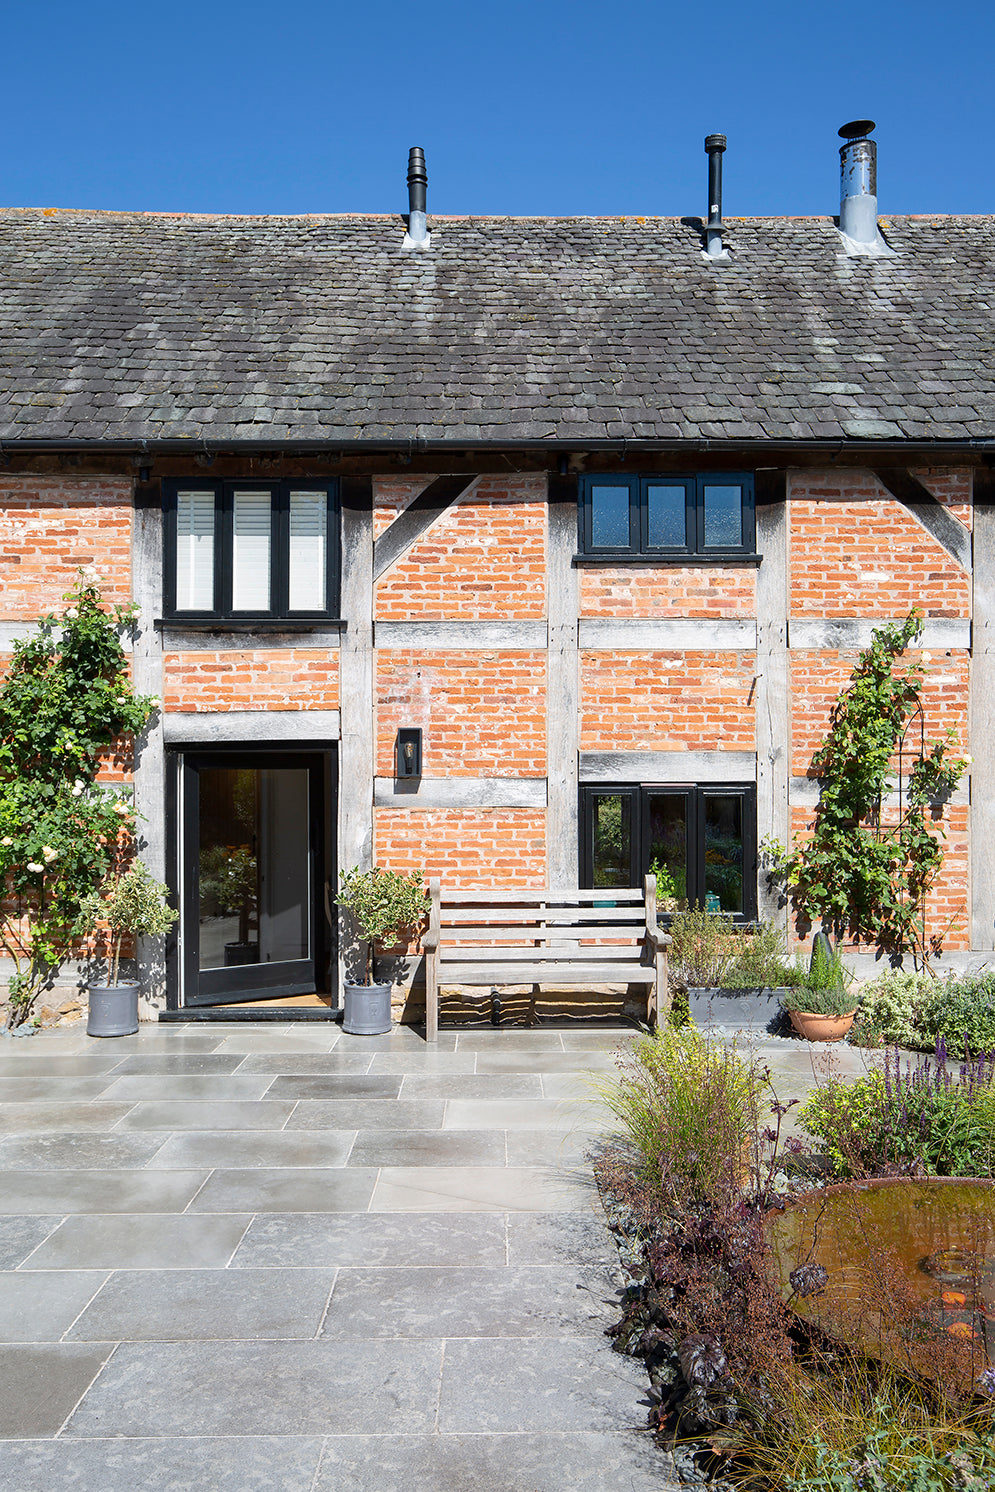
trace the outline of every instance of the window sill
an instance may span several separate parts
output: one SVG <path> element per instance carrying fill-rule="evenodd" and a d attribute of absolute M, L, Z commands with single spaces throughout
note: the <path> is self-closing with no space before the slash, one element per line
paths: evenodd
<path fill-rule="evenodd" d="M 572 564 L 577 567 L 600 566 L 656 568 L 758 568 L 764 556 L 757 554 L 697 554 L 652 556 L 635 554 L 620 553 L 616 555 L 598 555 L 578 554 L 573 557 Z"/>
<path fill-rule="evenodd" d="M 349 624 L 342 618 L 290 619 L 262 618 L 254 620 L 217 618 L 190 618 L 178 616 L 170 618 L 156 618 L 153 623 L 154 629 L 160 632 L 169 631 L 202 632 L 212 634 L 282 634 L 293 633 L 306 634 L 336 629 L 345 630 Z"/>

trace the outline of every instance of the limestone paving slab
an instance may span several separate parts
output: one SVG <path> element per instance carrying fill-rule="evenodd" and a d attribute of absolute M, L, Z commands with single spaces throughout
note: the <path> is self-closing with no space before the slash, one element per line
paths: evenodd
<path fill-rule="evenodd" d="M 556 1213 L 518 1213 L 509 1215 L 507 1224 L 508 1262 L 514 1266 L 525 1264 L 570 1267 L 585 1265 L 618 1266 L 618 1255 L 598 1203 L 592 1199 L 592 1205 L 583 1211 Z"/>
<path fill-rule="evenodd" d="M 102 1075 L 112 1070 L 121 1060 L 124 1054 L 111 1051 L 88 1051 L 65 1053 L 50 1044 L 25 1049 L 24 1041 L 0 1042 L 0 1079 L 37 1077 L 80 1078 Z"/>
<path fill-rule="evenodd" d="M 482 1100 L 472 1099 L 455 1099 L 447 1102 L 444 1129 L 519 1129 L 555 1131 L 596 1130 L 606 1124 L 604 1113 L 595 1106 L 582 1101 L 573 1102 L 561 1099 Z"/>
<path fill-rule="evenodd" d="M 34 1271 L 69 1269 L 125 1269 L 148 1270 L 199 1268 L 223 1269 L 229 1262 L 251 1220 L 251 1214 L 207 1216 L 186 1213 L 180 1216 L 118 1214 L 114 1216 L 77 1215 L 68 1217 L 22 1262 L 21 1268 Z"/>
<path fill-rule="evenodd" d="M 214 1492 L 310 1492 L 319 1464 L 323 1441 L 317 1436 L 278 1435 L 210 1438 L 77 1440 L 57 1439 L 0 1442 L 0 1485 L 17 1492 L 131 1492 L 188 1492 L 199 1487 Z"/>
<path fill-rule="evenodd" d="M 373 1492 L 378 1489 L 402 1489 L 406 1492 L 556 1492 L 662 1492 L 678 1486 L 669 1455 L 657 1448 L 649 1436 L 620 1432 L 575 1431 L 567 1433 L 438 1434 L 434 1435 L 336 1436 L 328 1438 L 313 1492 Z M 32 1482 L 25 1485 L 24 1492 L 51 1492 Z M 118 1492 L 116 1482 L 107 1491 Z"/>
<path fill-rule="evenodd" d="M 480 1051 L 477 1055 L 477 1072 L 498 1075 L 526 1072 L 582 1074 L 587 1073 L 611 1073 L 617 1070 L 612 1053 L 596 1050 L 589 1053 L 570 1051 L 551 1050 L 539 1053 L 524 1050 L 498 1049 L 493 1051 Z"/>
<path fill-rule="evenodd" d="M 17 1101 L 40 1102 L 88 1100 L 96 1098 L 105 1092 L 111 1079 L 111 1074 L 75 1077 L 54 1077 L 42 1074 L 37 1076 L 9 1077 L 0 1075 L 0 1105 Z"/>
<path fill-rule="evenodd" d="M 238 1270 L 166 1270 L 152 1275 L 144 1271 L 119 1271 L 110 1276 L 97 1293 L 94 1286 L 66 1340 L 95 1341 L 264 1340 L 313 1339 L 318 1331 L 335 1281 L 335 1270 L 304 1268 L 247 1269 Z"/>
<path fill-rule="evenodd" d="M 611 1430 L 643 1429 L 646 1421 L 646 1374 L 642 1363 L 612 1352 L 604 1337 L 574 1337 L 566 1338 L 483 1338 L 447 1342 L 444 1362 L 438 1426 L 442 1433 Z"/>
<path fill-rule="evenodd" d="M 191 1204 L 190 1213 L 263 1212 L 282 1212 L 325 1213 L 367 1211 L 377 1179 L 376 1168 L 330 1168 L 251 1168 L 213 1171 Z M 167 1177 L 178 1173 L 163 1171 L 156 1174 Z"/>
<path fill-rule="evenodd" d="M 0 1269 L 12 1270 L 25 1260 L 59 1225 L 60 1216 L 12 1216 L 0 1217 Z"/>
<path fill-rule="evenodd" d="M 538 1074 L 528 1073 L 501 1075 L 481 1073 L 457 1074 L 404 1074 L 400 1096 L 405 1099 L 427 1098 L 456 1099 L 504 1099 L 543 1098 L 542 1081 Z"/>
<path fill-rule="evenodd" d="M 383 1167 L 379 1174 L 370 1206 L 370 1211 L 535 1211 L 576 1210 L 583 1196 L 583 1187 L 578 1183 L 561 1177 L 551 1169 L 536 1167 Z"/>
<path fill-rule="evenodd" d="M 342 1167 L 349 1160 L 356 1131 L 335 1131 L 324 1133 L 305 1131 L 251 1131 L 247 1133 L 212 1130 L 203 1132 L 190 1131 L 167 1136 L 155 1133 L 157 1147 L 148 1163 L 150 1169 L 167 1169 L 189 1167 L 204 1167 L 228 1169 Z M 0 1162 L 4 1152 L 0 1146 Z"/>
<path fill-rule="evenodd" d="M 0 1438 L 55 1436 L 114 1350 L 113 1344 L 58 1344 L 0 1345 L 0 1382 L 4 1386 L 0 1397 Z"/>
<path fill-rule="evenodd" d="M 345 1074 L 359 1076 L 367 1074 L 375 1060 L 374 1055 L 357 1052 L 345 1052 L 334 1049 L 326 1053 L 305 1052 L 294 1054 L 257 1052 L 241 1056 L 237 1071 L 240 1076 L 245 1074 L 296 1075 L 324 1075 Z"/>
<path fill-rule="evenodd" d="M 0 1171 L 76 1170 L 103 1169 L 136 1169 L 144 1167 L 162 1146 L 164 1138 L 159 1134 L 121 1133 L 93 1134 L 57 1133 L 30 1137 L 10 1137 L 0 1141 Z"/>
<path fill-rule="evenodd" d="M 476 1054 L 472 1052 L 438 1051 L 426 1046 L 420 1050 L 412 1049 L 401 1051 L 384 1049 L 373 1054 L 370 1071 L 374 1074 L 391 1073 L 428 1075 L 435 1074 L 465 1075 L 474 1073 L 476 1064 Z"/>
<path fill-rule="evenodd" d="M 254 1053 L 287 1054 L 329 1053 L 337 1043 L 339 1035 L 337 1028 L 330 1030 L 323 1025 L 302 1024 L 284 1031 L 243 1030 L 223 1039 L 217 1048 L 219 1052 L 245 1055 Z"/>
<path fill-rule="evenodd" d="M 52 1170 L 41 1172 L 7 1172 L 0 1190 L 0 1213 L 181 1213 L 200 1190 L 209 1174 L 206 1170 L 191 1170 L 152 1172 L 140 1170 L 128 1171 L 125 1183 L 119 1170 L 91 1170 L 83 1171 Z"/>
<path fill-rule="evenodd" d="M 573 1171 L 585 1167 L 589 1170 L 588 1157 L 597 1138 L 588 1131 L 578 1130 L 556 1131 L 510 1129 L 506 1133 L 507 1163 L 511 1166 L 546 1166 Z"/>
<path fill-rule="evenodd" d="M 360 1130 L 349 1157 L 349 1166 L 415 1166 L 422 1165 L 445 1166 L 473 1165 L 502 1166 L 506 1165 L 506 1141 L 503 1133 L 495 1131 L 454 1131 Z"/>
<path fill-rule="evenodd" d="M 528 1266 L 490 1268 L 452 1264 L 439 1267 L 343 1268 L 339 1273 L 321 1332 L 323 1337 L 372 1339 L 378 1337 L 456 1338 L 471 1337 L 588 1337 L 609 1324 L 618 1304 L 617 1272 L 596 1265 L 587 1269 Z"/>
<path fill-rule="evenodd" d="M 325 1266 L 408 1267 L 420 1265 L 445 1265 L 450 1268 L 477 1265 L 503 1266 L 506 1261 L 506 1221 L 504 1213 L 374 1213 L 314 1215 L 300 1214 L 260 1216 L 253 1219 L 231 1262 L 232 1270 L 248 1266 Z"/>
<path fill-rule="evenodd" d="M 286 1130 L 363 1130 L 379 1129 L 438 1130 L 442 1127 L 446 1103 L 442 1100 L 366 1100 L 301 1100 L 287 1119 Z"/>
<path fill-rule="evenodd" d="M 124 1057 L 113 1069 L 113 1078 L 142 1074 L 155 1075 L 183 1075 L 190 1076 L 203 1075 L 232 1074 L 244 1060 L 238 1053 L 225 1054 L 214 1052 L 180 1052 L 163 1051 L 135 1054 Z"/>
<path fill-rule="evenodd" d="M 277 1101 L 261 1099 L 256 1101 L 248 1100 L 213 1100 L 193 1101 L 165 1100 L 135 1103 L 120 1118 L 121 1129 L 192 1130 L 268 1130 L 283 1129 L 295 1108 L 293 1100 Z"/>
<path fill-rule="evenodd" d="M 119 1077 L 114 1075 L 103 1096 L 107 1100 L 153 1101 L 160 1100 L 199 1100 L 224 1101 L 255 1100 L 263 1097 L 271 1082 L 267 1075 L 251 1075 L 203 1074 L 187 1076 L 180 1074 L 139 1074 Z"/>
<path fill-rule="evenodd" d="M 104 1282 L 106 1276 L 89 1271 L 40 1274 L 7 1271 L 0 1274 L 0 1343 L 58 1342 L 70 1329 Z M 109 1334 L 98 1340 L 107 1341 L 113 1336 Z"/>
<path fill-rule="evenodd" d="M 428 1431 L 434 1427 L 442 1353 L 441 1343 L 397 1340 L 386 1353 L 382 1342 L 326 1340 L 303 1342 L 122 1344 L 80 1403 L 64 1431 L 68 1437 L 215 1435 L 222 1436 L 382 1432 L 386 1424 L 402 1424 L 411 1431 Z M 61 1346 L 61 1351 L 83 1350 L 74 1344 Z"/>
<path fill-rule="evenodd" d="M 273 1076 L 266 1097 L 274 1099 L 316 1100 L 391 1100 L 399 1097 L 402 1079 L 400 1075 L 387 1074 L 376 1076 L 352 1075 L 343 1073 L 326 1075 L 279 1075 Z"/>
<path fill-rule="evenodd" d="M 45 1132 L 108 1131 L 122 1121 L 133 1109 L 134 1105 L 129 1103 L 97 1101 L 89 1103 L 65 1102 L 28 1102 L 0 1103 L 0 1134 L 25 1134 Z"/>

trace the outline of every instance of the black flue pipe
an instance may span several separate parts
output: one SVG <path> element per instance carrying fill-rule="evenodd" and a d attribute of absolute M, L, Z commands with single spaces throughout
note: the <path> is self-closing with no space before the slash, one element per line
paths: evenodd
<path fill-rule="evenodd" d="M 707 252 L 713 258 L 723 253 L 722 234 L 723 230 L 722 213 L 722 156 L 727 147 L 727 137 L 722 134 L 711 134 L 705 138 L 704 147 L 708 157 L 708 199 Z"/>
<path fill-rule="evenodd" d="M 407 177 L 409 196 L 409 213 L 421 212 L 425 213 L 427 209 L 427 172 L 423 148 L 413 147 L 409 150 L 408 173 Z"/>

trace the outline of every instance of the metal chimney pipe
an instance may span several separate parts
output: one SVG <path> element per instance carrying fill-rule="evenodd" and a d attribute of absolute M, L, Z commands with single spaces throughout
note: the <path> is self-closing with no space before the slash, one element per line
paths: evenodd
<path fill-rule="evenodd" d="M 413 146 L 409 151 L 408 172 L 407 177 L 409 201 L 408 226 L 407 233 L 408 241 L 413 244 L 424 243 L 428 237 L 426 211 L 427 189 L 427 172 L 423 148 Z"/>
<path fill-rule="evenodd" d="M 708 156 L 708 201 L 709 205 L 707 229 L 706 252 L 709 257 L 716 258 L 724 254 L 722 235 L 723 231 L 722 214 L 722 156 L 727 147 L 727 137 L 722 134 L 711 134 L 705 138 L 704 148 Z"/>
<path fill-rule="evenodd" d="M 875 126 L 873 120 L 854 120 L 839 129 L 838 134 L 846 143 L 840 148 L 841 184 L 840 231 L 853 241 L 864 244 L 875 244 L 878 238 L 876 179 L 876 142 L 868 138 Z"/>

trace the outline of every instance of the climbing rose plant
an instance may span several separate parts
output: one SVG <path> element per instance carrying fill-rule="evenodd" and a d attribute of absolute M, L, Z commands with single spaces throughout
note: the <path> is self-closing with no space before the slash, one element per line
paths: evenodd
<path fill-rule="evenodd" d="M 9 982 L 8 1027 L 27 1020 L 34 1002 L 72 948 L 74 938 L 92 930 L 79 919 L 85 899 L 98 888 L 108 870 L 126 858 L 132 843 L 134 808 L 120 791 L 96 783 L 100 763 L 123 738 L 143 730 L 158 701 L 133 694 L 119 634 L 134 624 L 135 607 L 104 608 L 97 586 L 82 572 L 60 616 L 44 615 L 33 637 L 15 644 L 9 670 L 0 688 L 0 946 L 15 968 Z"/>
<path fill-rule="evenodd" d="M 772 845 L 774 869 L 785 877 L 795 909 L 810 923 L 817 918 L 838 937 L 846 933 L 863 942 L 874 943 L 897 964 L 910 952 L 917 966 L 928 967 L 929 955 L 941 952 L 942 932 L 927 938 L 925 902 L 943 859 L 943 831 L 930 820 L 930 805 L 956 788 L 969 759 L 952 756 L 954 732 L 926 745 L 922 696 L 928 652 L 910 660 L 905 650 L 922 636 L 921 615 L 913 609 L 904 622 L 876 629 L 831 710 L 829 731 L 811 761 L 821 784 L 812 837 L 799 842 L 790 855 Z M 885 822 L 884 799 L 899 789 L 900 806 L 896 822 Z M 899 780 L 899 766 L 910 760 L 907 783 Z"/>

